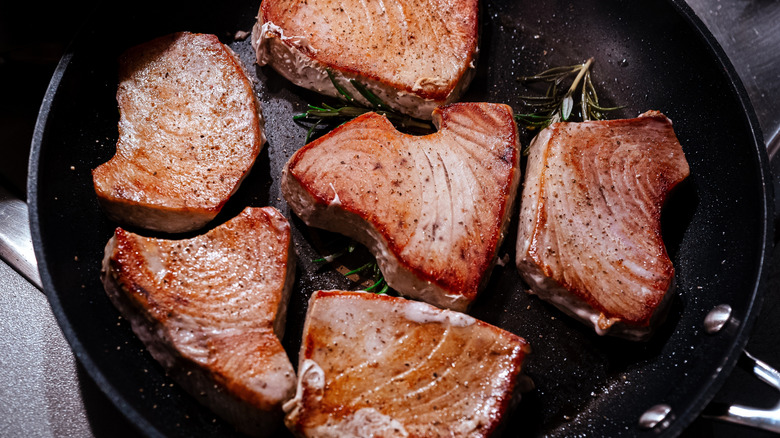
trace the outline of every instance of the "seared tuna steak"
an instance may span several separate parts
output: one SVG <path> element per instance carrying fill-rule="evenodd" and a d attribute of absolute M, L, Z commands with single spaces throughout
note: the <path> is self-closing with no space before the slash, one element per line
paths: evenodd
<path fill-rule="evenodd" d="M 433 108 L 456 101 L 473 76 L 478 42 L 478 0 L 433 1 L 427 0 L 377 0 L 340 2 L 331 0 L 263 0 L 250 41 L 256 50 L 258 65 L 270 65 L 295 84 L 327 95 L 338 96 L 328 72 L 360 99 L 360 95 L 348 84 L 348 80 L 358 80 L 391 107 L 416 117 L 430 119 Z"/>
<path fill-rule="evenodd" d="M 168 232 L 184 232 L 200 228 L 215 217 L 249 171 L 265 141 L 259 103 L 254 96 L 251 84 L 233 53 L 213 35 L 178 33 L 159 38 L 132 48 L 121 56 L 117 97 L 120 112 L 119 135 L 114 158 L 93 170 L 94 187 L 102 207 L 111 219 L 121 224 Z"/>
<path fill-rule="evenodd" d="M 600 334 L 608 333 L 632 339 L 641 339 L 649 336 L 674 288 L 674 268 L 667 254 L 660 230 L 661 210 L 669 191 L 689 175 L 689 167 L 669 119 L 659 112 L 651 111 L 633 119 L 554 124 L 540 133 L 532 142 L 522 199 L 517 247 L 517 265 L 532 292 L 594 328 Z"/>
<path fill-rule="evenodd" d="M 454 310 L 465 310 L 487 283 L 508 223 L 520 177 L 518 135 L 511 109 L 505 105 L 477 103 L 452 104 L 434 111 L 434 122 L 439 128 L 439 132 L 425 136 L 406 135 L 396 131 L 386 117 L 373 113 L 365 114 L 307 145 L 293 155 L 282 172 L 282 191 L 292 210 L 309 225 L 345 234 L 366 245 L 375 256 L 387 283 L 401 294 Z"/>
<path fill-rule="evenodd" d="M 281 404 L 293 396 L 295 383 L 294 370 L 279 340 L 283 334 L 287 302 L 293 280 L 294 264 L 289 225 L 277 210 L 269 208 L 246 208 L 239 216 L 200 236 L 183 240 L 168 240 L 143 237 L 118 228 L 106 247 L 102 276 L 106 292 L 152 355 L 174 379 L 197 399 L 245 433 L 255 436 L 271 436 L 282 417 Z"/>
<path fill-rule="evenodd" d="M 300 437 L 486 437 L 494 430 L 504 417 L 515 395 L 524 357 L 531 350 L 524 339 L 464 314 L 397 297 L 360 292 L 318 291 L 310 298 L 299 359 L 299 376 L 296 397 L 284 405 L 287 427 Z"/>

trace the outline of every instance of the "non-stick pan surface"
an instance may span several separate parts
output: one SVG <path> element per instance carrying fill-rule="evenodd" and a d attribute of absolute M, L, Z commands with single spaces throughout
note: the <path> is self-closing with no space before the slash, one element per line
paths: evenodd
<path fill-rule="evenodd" d="M 482 3 L 481 49 L 477 75 L 464 100 L 503 102 L 521 110 L 519 95 L 530 92 L 515 79 L 557 65 L 570 65 L 595 57 L 593 74 L 604 104 L 625 105 L 612 117 L 631 117 L 653 108 L 670 116 L 690 164 L 692 177 L 674 195 L 663 216 L 664 237 L 676 268 L 677 292 L 668 319 L 651 342 L 639 344 L 598 336 L 538 299 L 525 294 L 513 263 L 497 268 L 484 294 L 473 308 L 472 315 L 526 337 L 534 347 L 525 368 L 537 387 L 525 395 L 507 425 L 505 436 L 611 436 L 679 434 L 705 406 L 731 369 L 744 345 L 757 307 L 771 235 L 771 188 L 763 140 L 746 96 L 725 56 L 683 2 L 594 0 L 548 1 L 489 0 Z M 305 129 L 292 122 L 291 115 L 323 98 L 293 86 L 269 68 L 256 68 L 248 40 L 234 41 L 235 31 L 251 29 L 259 3 L 239 2 L 133 4 L 133 8 L 105 11 L 85 29 L 61 62 L 42 106 L 31 157 L 29 193 L 33 237 L 44 286 L 59 322 L 78 359 L 110 399 L 144 434 L 168 436 L 232 436 L 236 432 L 172 383 L 109 302 L 98 278 L 103 249 L 115 226 L 101 213 L 94 194 L 90 171 L 114 155 L 118 116 L 115 98 L 118 55 L 127 48 L 160 35 L 180 30 L 214 33 L 236 50 L 258 80 L 255 86 L 267 121 L 268 143 L 247 180 L 212 226 L 234 216 L 245 206 L 275 206 L 291 219 L 299 265 L 284 344 L 294 364 L 308 298 L 315 289 L 356 288 L 330 267 L 313 264 L 315 242 L 336 237 L 307 229 L 288 209 L 279 190 L 280 168 L 304 142 Z M 636 426 L 641 413 L 660 402 L 672 406 L 668 427 L 647 431 Z M 721 334 L 707 335 L 703 328 L 704 316 L 717 304 L 730 304 L 734 317 Z M 515 238 L 511 233 L 500 252 L 513 259 Z"/>

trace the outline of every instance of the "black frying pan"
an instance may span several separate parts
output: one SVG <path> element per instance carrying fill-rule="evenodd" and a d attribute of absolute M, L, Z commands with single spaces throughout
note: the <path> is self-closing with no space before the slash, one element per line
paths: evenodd
<path fill-rule="evenodd" d="M 669 318 L 650 342 L 638 344 L 597 336 L 548 305 L 525 294 L 514 266 L 498 267 L 471 314 L 528 338 L 534 350 L 525 365 L 537 388 L 526 395 L 507 425 L 506 435 L 671 436 L 679 434 L 703 409 L 736 363 L 757 312 L 772 235 L 772 195 L 764 143 L 748 99 L 726 57 L 683 1 L 579 0 L 575 2 L 492 0 L 484 2 L 479 72 L 464 100 L 503 102 L 521 109 L 519 95 L 528 92 L 515 78 L 553 66 L 574 64 L 595 56 L 594 76 L 604 104 L 626 105 L 613 117 L 631 117 L 656 108 L 671 118 L 691 166 L 691 177 L 672 199 L 663 216 L 664 238 L 677 270 L 678 295 L 672 303 Z M 232 46 L 249 66 L 254 60 L 248 41 L 232 41 L 236 30 L 250 30 L 259 3 L 255 1 L 134 5 L 131 10 L 104 11 L 76 40 L 55 73 L 38 120 L 30 163 L 29 198 L 32 232 L 43 283 L 56 316 L 78 359 L 103 391 L 142 432 L 153 436 L 232 436 L 235 431 L 171 383 L 106 298 L 98 276 L 104 245 L 116 227 L 101 213 L 93 192 L 90 170 L 113 156 L 118 116 L 115 99 L 117 57 L 124 49 L 160 35 L 181 30 L 214 33 Z M 323 98 L 289 84 L 271 69 L 250 67 L 259 80 L 255 89 L 263 105 L 269 142 L 246 181 L 213 224 L 221 223 L 248 205 L 277 207 L 291 218 L 300 264 L 284 342 L 294 364 L 308 298 L 315 289 L 356 287 L 330 268 L 313 265 L 314 242 L 334 237 L 308 229 L 290 213 L 279 191 L 280 168 L 304 140 L 305 130 L 292 122 L 290 115 Z M 724 303 L 733 307 L 733 319 L 722 332 L 710 336 L 703 331 L 703 319 L 714 306 Z M 637 426 L 640 415 L 659 402 L 672 406 L 668 426 L 647 430 Z M 511 233 L 500 253 L 514 258 L 514 237 Z"/>

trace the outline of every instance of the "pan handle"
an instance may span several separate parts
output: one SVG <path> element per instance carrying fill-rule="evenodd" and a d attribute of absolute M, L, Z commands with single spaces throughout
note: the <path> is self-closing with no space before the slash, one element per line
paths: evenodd
<path fill-rule="evenodd" d="M 13 267 L 37 288 L 42 290 L 42 284 L 38 269 L 30 233 L 28 206 L 24 201 L 18 198 L 0 184 L 0 257 Z"/>
<path fill-rule="evenodd" d="M 780 434 L 780 400 L 773 408 L 766 410 L 753 408 L 740 405 L 731 405 L 719 403 L 712 403 L 704 410 L 703 417 L 758 428 Z M 742 367 L 775 389 L 780 391 L 780 372 L 752 356 L 744 350 L 737 364 Z"/>

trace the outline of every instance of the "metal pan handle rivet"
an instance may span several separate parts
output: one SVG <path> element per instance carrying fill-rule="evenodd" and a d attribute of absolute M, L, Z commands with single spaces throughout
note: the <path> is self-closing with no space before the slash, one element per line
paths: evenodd
<path fill-rule="evenodd" d="M 725 325 L 729 320 L 731 318 L 732 310 L 731 306 L 726 304 L 720 304 L 710 311 L 705 318 L 704 323 L 705 331 L 709 334 L 715 334 L 722 330 Z"/>
<path fill-rule="evenodd" d="M 650 429 L 658 427 L 664 429 L 670 425 L 670 414 L 672 410 L 671 406 L 664 404 L 659 404 L 650 408 L 640 416 L 638 423 L 641 428 L 646 429 Z"/>

